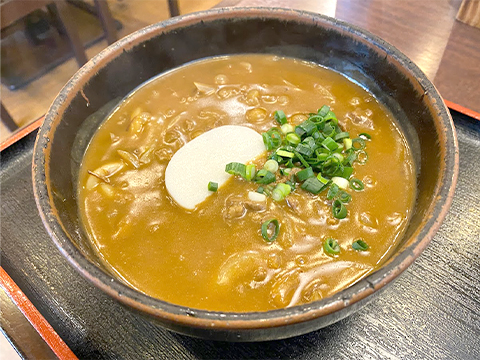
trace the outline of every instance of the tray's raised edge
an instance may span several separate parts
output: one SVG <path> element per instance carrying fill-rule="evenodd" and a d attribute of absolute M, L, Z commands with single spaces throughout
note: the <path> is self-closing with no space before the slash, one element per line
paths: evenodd
<path fill-rule="evenodd" d="M 0 286 L 5 290 L 7 294 L 46 343 L 54 353 L 60 360 L 79 360 L 76 356 L 56 332 L 44 317 L 40 313 L 2 267 L 0 267 Z"/>
<path fill-rule="evenodd" d="M 444 99 L 444 101 L 448 108 L 451 109 L 480 121 L 480 113 L 450 101 Z"/>
<path fill-rule="evenodd" d="M 8 138 L 0 144 L 0 151 L 2 151 L 16 142 L 20 140 L 26 136 L 40 127 L 44 120 L 45 116 L 43 116 L 38 119 L 32 123 L 20 129 L 15 132 Z"/>

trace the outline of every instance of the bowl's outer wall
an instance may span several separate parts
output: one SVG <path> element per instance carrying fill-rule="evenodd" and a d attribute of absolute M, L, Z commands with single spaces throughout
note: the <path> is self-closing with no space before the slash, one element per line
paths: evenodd
<path fill-rule="evenodd" d="M 105 104 L 112 106 L 138 86 L 152 77 L 190 61 L 205 57 L 239 53 L 267 53 L 300 58 L 318 63 L 344 74 L 360 84 L 371 92 L 392 111 L 411 146 L 417 162 L 418 199 L 402 248 L 408 250 L 411 245 L 417 246 L 417 250 L 409 251 L 393 265 L 381 271 L 368 282 L 360 283 L 331 301 L 333 311 L 322 305 L 327 316 L 316 318 L 321 312 L 296 327 L 283 327 L 281 321 L 276 322 L 277 332 L 266 329 L 249 332 L 248 340 L 259 340 L 292 336 L 324 326 L 349 314 L 358 306 L 347 305 L 363 299 L 400 273 L 413 259 L 404 261 L 406 256 L 415 258 L 428 242 L 418 238 L 433 235 L 429 228 L 425 226 L 432 216 L 442 218 L 450 202 L 444 199 L 441 207 L 436 205 L 437 198 L 452 195 L 455 176 L 454 165 L 446 166 L 455 163 L 454 132 L 446 109 L 435 89 L 413 64 L 410 69 L 403 69 L 400 63 L 409 61 L 387 44 L 345 24 L 318 15 L 284 10 L 250 12 L 244 9 L 235 11 L 215 10 L 202 17 L 190 16 L 149 27 L 121 40 L 93 59 L 73 77 L 54 102 L 40 131 L 34 158 L 34 184 L 37 201 L 44 223 L 64 255 L 88 278 L 115 297 L 136 308 L 159 317 L 169 327 L 182 332 L 205 337 L 212 337 L 212 331 L 201 330 L 206 324 L 198 321 L 199 331 L 177 323 L 177 318 L 164 319 L 163 309 L 171 309 L 178 314 L 185 315 L 185 310 L 133 292 L 100 270 L 101 265 L 84 234 L 78 219 L 76 196 L 76 174 L 91 131 L 84 137 L 85 120 L 99 111 L 105 113 Z M 298 307 L 294 310 L 272 312 L 271 319 L 281 314 L 291 317 L 293 323 L 296 314 L 307 312 L 310 307 Z M 226 325 L 224 329 L 213 330 L 217 338 L 228 338 L 234 340 L 238 334 Z M 216 321 L 216 314 L 204 314 Z M 88 264 L 85 257 L 98 266 Z M 202 318 L 202 312 L 197 312 L 195 316 Z M 100 121 L 103 117 L 97 116 L 95 121 Z M 306 320 L 301 315 L 298 321 Z"/>

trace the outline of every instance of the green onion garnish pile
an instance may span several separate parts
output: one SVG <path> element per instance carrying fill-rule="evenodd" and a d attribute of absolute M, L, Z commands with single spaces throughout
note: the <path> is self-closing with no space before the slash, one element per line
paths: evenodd
<path fill-rule="evenodd" d="M 325 105 L 320 108 L 317 113 L 311 113 L 307 120 L 296 126 L 290 124 L 284 112 L 280 110 L 275 112 L 274 117 L 280 127 L 274 127 L 262 134 L 263 140 L 269 155 L 262 169 L 257 170 L 253 164 L 229 163 L 226 167 L 226 172 L 260 184 L 258 192 L 270 197 L 276 201 L 282 201 L 299 187 L 305 191 L 315 194 L 327 191 L 327 199 L 332 201 L 332 213 L 335 218 L 342 219 L 348 215 L 347 206 L 351 199 L 351 195 L 345 190 L 363 191 L 364 185 L 362 181 L 352 177 L 354 163 L 364 164 L 368 160 L 368 156 L 365 150 L 366 144 L 371 138 L 370 134 L 362 133 L 356 138 L 351 138 L 349 133 L 344 131 L 339 127 L 336 115 Z"/>

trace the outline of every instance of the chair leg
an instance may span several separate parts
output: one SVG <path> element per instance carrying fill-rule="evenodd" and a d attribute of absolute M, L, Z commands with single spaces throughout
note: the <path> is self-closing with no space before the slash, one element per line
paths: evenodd
<path fill-rule="evenodd" d="M 168 0 L 168 5 L 171 18 L 172 17 L 181 15 L 180 14 L 178 2 L 177 0 Z"/>
<path fill-rule="evenodd" d="M 14 131 L 18 129 L 18 125 L 16 124 L 11 116 L 8 112 L 6 108 L 4 107 L 3 103 L 0 102 L 1 110 L 1 119 L 2 121 L 7 127 L 10 131 Z"/>
<path fill-rule="evenodd" d="M 107 2 L 104 0 L 94 0 L 98 15 L 102 24 L 108 44 L 114 43 L 117 39 L 117 33 L 115 23 L 108 6 Z"/>
<path fill-rule="evenodd" d="M 79 37 L 77 29 L 75 25 L 75 21 L 69 10 L 68 5 L 65 0 L 56 0 L 55 3 L 57 7 L 58 13 L 65 29 L 73 49 L 77 62 L 80 67 L 84 65 L 88 60 L 84 47 Z"/>

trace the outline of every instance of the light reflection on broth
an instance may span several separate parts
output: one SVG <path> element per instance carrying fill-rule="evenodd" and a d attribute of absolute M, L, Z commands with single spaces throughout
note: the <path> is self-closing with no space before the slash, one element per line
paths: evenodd
<path fill-rule="evenodd" d="M 415 197 L 415 182 L 412 156 L 403 136 L 396 126 L 390 113 L 371 95 L 339 74 L 303 61 L 266 55 L 236 55 L 195 62 L 165 74 L 139 88 L 118 107 L 96 133 L 86 152 L 79 177 L 80 214 L 86 231 L 99 254 L 109 268 L 133 287 L 147 294 L 176 304 L 202 309 L 225 311 L 261 311 L 295 305 L 324 298 L 356 282 L 376 269 L 396 246 L 407 225 Z M 344 129 L 354 137 L 366 131 L 373 137 L 367 144 L 368 160 L 365 165 L 355 164 L 354 176 L 366 184 L 362 192 L 348 190 L 352 197 L 347 218 L 340 220 L 334 218 L 324 192 L 315 196 L 298 188 L 283 201 L 277 202 L 269 198 L 265 206 L 249 201 L 246 194 L 259 188 L 257 184 L 234 177 L 193 211 L 186 211 L 171 200 L 164 186 L 164 172 L 169 160 L 178 149 L 192 139 L 213 128 L 228 124 L 248 126 L 261 133 L 277 125 L 273 118 L 275 110 L 283 110 L 291 123 L 298 124 L 324 104 L 332 108 Z M 274 243 L 265 242 L 260 233 L 260 224 L 273 217 L 281 222 L 280 234 Z M 323 251 L 323 242 L 329 237 L 336 238 L 342 251 L 333 258 Z M 368 252 L 353 251 L 351 244 L 358 239 L 362 239 L 369 244 Z M 255 160 L 258 169 L 265 162 L 264 158 Z M 191 164 L 190 172 L 203 164 Z"/>

